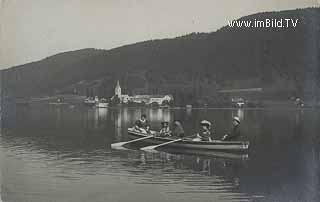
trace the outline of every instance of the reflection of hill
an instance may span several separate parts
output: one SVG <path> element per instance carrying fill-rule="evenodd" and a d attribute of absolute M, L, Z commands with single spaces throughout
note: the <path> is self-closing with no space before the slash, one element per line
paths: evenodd
<path fill-rule="evenodd" d="M 142 42 L 110 50 L 101 50 L 87 49 L 63 53 L 50 57 L 40 61 L 12 68 L 4 71 L 4 89 L 7 94 L 14 94 L 21 96 L 48 94 L 60 91 L 71 92 L 76 88 L 79 93 L 86 94 L 88 88 L 94 90 L 96 94 L 113 94 L 113 89 L 116 79 L 121 78 L 124 88 L 131 92 L 139 88 L 146 88 L 152 93 L 170 92 L 177 98 L 176 103 L 190 103 L 199 98 L 210 99 L 206 102 L 214 101 L 212 97 L 216 88 L 231 88 L 262 87 L 267 89 L 266 93 L 276 94 L 279 99 L 288 97 L 290 93 L 302 94 L 314 93 L 313 97 L 318 94 L 319 82 L 319 55 L 319 8 L 312 8 L 289 11 L 261 13 L 240 18 L 248 20 L 278 19 L 282 18 L 299 19 L 297 28 L 237 29 L 226 26 L 215 32 L 207 34 L 192 34 L 178 38 Z"/>

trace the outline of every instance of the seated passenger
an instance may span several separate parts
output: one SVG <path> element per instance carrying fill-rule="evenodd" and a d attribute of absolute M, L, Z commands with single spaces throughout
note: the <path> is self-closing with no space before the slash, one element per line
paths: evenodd
<path fill-rule="evenodd" d="M 149 133 L 150 131 L 150 126 L 145 114 L 142 114 L 140 119 L 135 122 L 135 127 L 134 125 L 135 130 L 136 130 L 143 133 Z"/>
<path fill-rule="evenodd" d="M 174 136 L 180 138 L 184 137 L 185 133 L 182 125 L 180 121 L 176 120 L 177 121 L 174 121 L 173 125 L 172 136 Z"/>
<path fill-rule="evenodd" d="M 233 123 L 232 121 L 233 127 L 230 133 L 223 136 L 222 140 L 227 141 L 238 141 L 240 137 L 240 121 L 239 117 L 233 117 Z"/>
<path fill-rule="evenodd" d="M 165 137 L 167 136 L 171 136 L 171 131 L 169 127 L 169 123 L 167 121 L 163 121 L 161 124 L 161 129 L 159 133 L 159 136 Z"/>
<path fill-rule="evenodd" d="M 212 141 L 211 136 L 211 124 L 212 126 L 211 122 L 210 122 L 206 120 L 203 120 L 200 122 L 201 126 L 201 132 L 197 134 L 197 137 L 192 140 L 196 141 Z"/>

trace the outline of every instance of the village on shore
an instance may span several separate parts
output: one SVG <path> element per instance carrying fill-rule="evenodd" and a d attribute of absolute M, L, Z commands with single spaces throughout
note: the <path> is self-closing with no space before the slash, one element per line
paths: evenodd
<path fill-rule="evenodd" d="M 261 100 L 256 101 L 257 95 L 262 94 L 263 90 L 262 88 L 234 89 L 222 90 L 218 91 L 219 95 L 227 97 L 227 101 L 217 106 L 212 106 L 205 103 L 201 105 L 195 105 L 192 103 L 186 103 L 185 105 L 181 106 L 176 105 L 175 98 L 172 94 L 138 94 L 130 95 L 123 92 L 119 80 L 118 80 L 114 88 L 114 94 L 110 97 L 99 97 L 93 94 L 84 96 L 85 95 L 71 94 L 59 94 L 52 96 L 33 97 L 29 98 L 17 99 L 15 103 L 18 106 L 24 106 L 44 104 L 48 104 L 54 106 L 65 106 L 67 105 L 73 107 L 77 105 L 83 105 L 89 107 L 101 108 L 114 107 L 140 107 L 163 108 L 211 108 L 265 108 L 269 107 L 284 108 L 302 108 L 306 107 L 302 99 L 298 97 L 290 97 L 287 102 L 265 101 L 262 104 Z"/>

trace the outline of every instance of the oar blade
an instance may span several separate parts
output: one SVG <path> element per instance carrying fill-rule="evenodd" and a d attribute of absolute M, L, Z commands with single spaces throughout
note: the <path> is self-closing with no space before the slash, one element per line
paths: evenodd
<path fill-rule="evenodd" d="M 122 147 L 126 144 L 128 143 L 126 142 L 117 142 L 119 143 L 115 143 L 111 144 L 111 148 L 114 149 L 121 149 L 125 147 Z"/>
<path fill-rule="evenodd" d="M 126 151 L 131 150 L 125 147 L 121 146 L 119 147 L 114 147 L 111 149 L 116 150 L 121 150 Z"/>
<path fill-rule="evenodd" d="M 140 150 L 145 151 L 152 152 L 156 152 L 155 148 L 159 147 L 157 145 L 155 146 L 148 146 L 140 148 Z"/>

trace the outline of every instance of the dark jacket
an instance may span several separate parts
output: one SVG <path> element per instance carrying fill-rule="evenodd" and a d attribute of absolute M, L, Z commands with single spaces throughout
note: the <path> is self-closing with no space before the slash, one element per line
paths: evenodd
<path fill-rule="evenodd" d="M 241 135 L 240 134 L 240 125 L 235 125 L 237 126 L 234 126 L 230 133 L 231 134 L 228 134 L 224 140 L 229 141 L 237 141 L 239 140 Z"/>
<path fill-rule="evenodd" d="M 185 133 L 183 128 L 181 124 L 177 124 L 179 125 L 175 125 L 173 128 L 172 133 L 173 136 L 180 137 L 180 138 L 184 137 L 184 135 Z"/>

